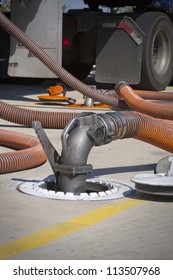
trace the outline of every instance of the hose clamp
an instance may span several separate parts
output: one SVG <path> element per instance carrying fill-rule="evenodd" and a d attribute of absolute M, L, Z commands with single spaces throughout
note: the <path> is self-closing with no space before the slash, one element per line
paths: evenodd
<path fill-rule="evenodd" d="M 99 114 L 97 115 L 99 120 L 103 125 L 104 129 L 104 135 L 103 144 L 107 144 L 114 140 L 114 137 L 116 133 L 116 129 L 114 124 L 112 120 L 113 119 L 111 119 L 105 114 Z"/>
<path fill-rule="evenodd" d="M 120 112 L 112 112 L 114 113 L 107 112 L 109 113 L 105 113 L 111 116 L 114 120 L 116 123 L 118 127 L 118 130 L 116 136 L 117 139 L 121 139 L 125 138 L 127 130 L 127 124 L 126 120 L 122 115 Z"/>

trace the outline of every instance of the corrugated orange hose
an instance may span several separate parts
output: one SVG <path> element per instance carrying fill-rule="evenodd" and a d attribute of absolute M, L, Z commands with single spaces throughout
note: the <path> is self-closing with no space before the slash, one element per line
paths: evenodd
<path fill-rule="evenodd" d="M 123 138 L 133 137 L 134 138 L 148 143 L 153 145 L 170 152 L 173 153 L 173 121 L 158 119 L 142 114 L 137 112 L 123 111 L 124 112 L 118 112 L 125 118 L 126 124 L 126 128 L 125 126 L 126 133 L 124 137 Z"/>
<path fill-rule="evenodd" d="M 145 100 L 136 94 L 132 88 L 128 85 L 125 83 L 123 82 L 118 85 L 117 92 L 125 101 L 130 108 L 136 111 L 152 116 L 158 118 L 164 119 L 168 119 L 173 120 L 173 108 L 170 107 L 172 106 L 167 106 L 164 104 L 155 104 L 149 101 Z"/>
<path fill-rule="evenodd" d="M 3 153 L 0 154 L 0 174 L 19 171 L 19 170 L 23 170 L 31 168 L 38 166 L 42 164 L 46 161 L 47 158 L 38 139 L 35 137 L 29 136 L 22 133 L 18 133 L 14 132 L 8 130 L 0 129 L 0 145 L 3 146 L 21 151 L 15 151 Z"/>
<path fill-rule="evenodd" d="M 167 100 L 173 101 L 173 92 L 166 92 L 152 91 L 136 90 L 133 91 L 136 93 L 136 94 L 144 99 L 153 100 L 162 100 L 169 101 Z"/>
<path fill-rule="evenodd" d="M 21 124 L 27 126 L 32 127 L 32 121 L 36 120 L 41 122 L 42 126 L 45 128 L 55 128 L 62 129 L 67 123 L 69 121 L 77 116 L 78 114 L 74 112 L 53 112 L 39 111 L 26 109 L 17 107 L 13 105 L 8 104 L 4 102 L 0 101 L 0 118 L 14 123 Z"/>

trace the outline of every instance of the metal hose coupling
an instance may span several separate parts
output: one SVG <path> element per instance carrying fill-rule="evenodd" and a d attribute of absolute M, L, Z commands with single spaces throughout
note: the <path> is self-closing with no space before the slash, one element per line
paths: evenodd
<path fill-rule="evenodd" d="M 124 81 L 119 81 L 115 86 L 114 88 L 116 93 L 119 94 L 119 90 L 120 90 L 122 86 L 127 86 L 128 84 Z"/>

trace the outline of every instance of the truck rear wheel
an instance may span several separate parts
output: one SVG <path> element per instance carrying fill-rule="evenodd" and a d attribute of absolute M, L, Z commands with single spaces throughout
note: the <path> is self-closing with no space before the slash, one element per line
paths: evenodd
<path fill-rule="evenodd" d="M 173 25 L 171 21 L 167 15 L 160 12 L 148 12 L 139 16 L 136 20 L 136 22 L 140 28 L 144 31 L 145 35 L 144 34 L 143 50 L 142 59 L 141 80 L 138 86 L 140 88 L 154 90 L 164 90 L 166 86 L 168 86 L 172 78 L 173 74 Z"/>

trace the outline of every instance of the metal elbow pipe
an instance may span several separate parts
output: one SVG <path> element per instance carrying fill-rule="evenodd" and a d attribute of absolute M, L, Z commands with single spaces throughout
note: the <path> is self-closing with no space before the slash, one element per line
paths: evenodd
<path fill-rule="evenodd" d="M 82 115 L 74 119 L 65 127 L 63 132 L 61 136 L 62 146 L 62 153 L 59 162 L 60 166 L 61 165 L 65 167 L 61 169 L 58 181 L 58 190 L 66 192 L 81 192 L 81 189 L 86 187 L 86 179 L 87 173 L 91 172 L 92 168 L 92 165 L 87 165 L 87 161 L 88 157 L 90 151 L 94 145 L 94 143 L 87 134 L 88 129 L 91 125 L 95 125 L 97 122 L 97 118 L 95 114 L 89 114 L 84 116 L 82 113 Z M 66 170 L 70 167 L 69 171 Z"/>
<path fill-rule="evenodd" d="M 33 126 L 45 152 L 47 156 L 49 162 L 55 175 L 54 186 L 55 191 L 71 192 L 75 193 L 83 191 L 85 192 L 86 186 L 86 180 L 87 174 L 92 171 L 92 165 L 88 164 L 87 163 L 88 156 L 90 151 L 95 144 L 93 140 L 87 133 L 91 128 L 95 128 L 95 130 L 99 135 L 98 130 L 100 126 L 98 118 L 96 114 L 88 113 L 82 113 L 77 117 L 70 121 L 65 127 L 63 131 L 61 136 L 62 146 L 62 152 L 60 156 L 48 138 L 42 127 L 40 122 L 36 121 L 33 122 Z"/>
<path fill-rule="evenodd" d="M 87 119 L 79 116 L 79 117 L 74 119 L 68 123 L 66 127 L 65 127 L 61 136 L 62 146 L 61 162 L 62 164 L 69 163 L 70 165 L 74 164 L 83 165 L 86 163 L 88 156 L 89 153 L 94 144 L 90 139 L 87 134 L 88 128 L 89 130 L 90 125 L 91 124 L 87 123 L 88 118 L 92 120 L 93 121 L 95 121 L 95 115 L 89 115 L 88 114 Z"/>

